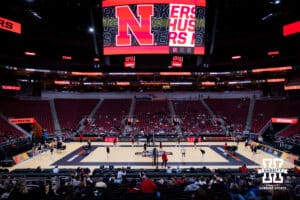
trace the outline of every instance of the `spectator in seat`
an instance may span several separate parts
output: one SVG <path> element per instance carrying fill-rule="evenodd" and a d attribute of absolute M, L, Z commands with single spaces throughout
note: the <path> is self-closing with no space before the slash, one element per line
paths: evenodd
<path fill-rule="evenodd" d="M 122 180 L 123 176 L 126 176 L 126 172 L 125 168 L 121 168 L 123 169 L 119 169 L 117 173 L 117 179 L 118 179 Z"/>
<path fill-rule="evenodd" d="M 198 185 L 203 186 L 201 185 L 206 185 L 207 183 L 204 177 L 202 176 L 201 176 L 198 182 Z"/>
<path fill-rule="evenodd" d="M 94 196 L 99 198 L 102 199 L 107 199 L 108 193 L 106 189 L 107 189 L 107 184 L 104 182 L 100 181 L 96 183 L 95 186 L 96 190 L 94 192 Z"/>
<path fill-rule="evenodd" d="M 77 176 L 72 178 L 71 182 L 73 187 L 79 186 L 79 185 L 81 181 L 80 182 L 80 177 L 78 174 Z"/>
<path fill-rule="evenodd" d="M 191 183 L 184 188 L 184 191 L 189 192 L 198 190 L 200 188 L 199 184 L 198 186 L 195 182 L 193 182 Z"/>
<path fill-rule="evenodd" d="M 54 169 L 53 167 L 53 173 L 59 173 L 59 169 L 57 164 Z"/>
<path fill-rule="evenodd" d="M 137 187 L 137 183 L 136 179 L 132 179 L 129 184 L 127 190 L 128 193 L 136 193 L 140 192 L 140 188 Z"/>
<path fill-rule="evenodd" d="M 40 166 L 39 165 L 36 169 L 37 174 L 38 173 L 42 172 L 42 170 Z"/>
<path fill-rule="evenodd" d="M 141 192 L 150 196 L 155 196 L 155 194 L 157 191 L 157 186 L 152 180 L 145 176 L 143 176 L 142 179 L 142 181 L 140 185 Z"/>
<path fill-rule="evenodd" d="M 293 170 L 295 174 L 296 173 L 300 173 L 300 166 L 295 166 Z"/>
<path fill-rule="evenodd" d="M 169 165 L 166 170 L 167 175 L 168 174 L 171 174 L 172 173 L 172 169 Z"/>
<path fill-rule="evenodd" d="M 184 174 L 181 178 L 181 179 L 174 178 L 176 179 L 176 185 L 186 185 L 187 182 L 186 177 Z M 193 184 L 195 181 L 192 181 Z"/>
<path fill-rule="evenodd" d="M 246 164 L 243 165 L 243 166 L 239 168 L 240 172 L 243 173 L 247 173 L 248 171 L 248 167 L 247 169 Z"/>
<path fill-rule="evenodd" d="M 197 200 L 208 199 L 208 197 L 207 193 L 204 189 L 200 188 L 199 189 L 195 191 L 194 198 L 192 199 Z"/>

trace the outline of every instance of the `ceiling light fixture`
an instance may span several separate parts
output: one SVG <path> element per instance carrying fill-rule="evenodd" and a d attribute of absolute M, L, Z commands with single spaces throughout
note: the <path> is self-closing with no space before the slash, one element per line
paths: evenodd
<path fill-rule="evenodd" d="M 236 60 L 241 59 L 241 56 L 239 55 L 235 55 L 237 56 L 232 56 L 232 60 Z"/>
<path fill-rule="evenodd" d="M 25 51 L 24 54 L 24 55 L 31 56 L 36 56 L 36 53 L 34 52 Z"/>
<path fill-rule="evenodd" d="M 89 27 L 88 30 L 89 33 L 94 33 L 95 31 L 94 27 Z"/>

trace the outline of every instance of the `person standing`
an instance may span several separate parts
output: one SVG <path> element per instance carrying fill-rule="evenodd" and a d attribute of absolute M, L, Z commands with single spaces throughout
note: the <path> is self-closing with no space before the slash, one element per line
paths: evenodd
<path fill-rule="evenodd" d="M 151 139 L 152 145 L 154 148 L 155 144 L 155 139 L 154 135 Z"/>
<path fill-rule="evenodd" d="M 149 146 L 150 146 L 150 136 L 148 134 L 146 137 L 146 145 Z"/>
<path fill-rule="evenodd" d="M 197 136 L 194 140 L 194 148 L 198 147 L 197 146 L 198 140 Z"/>
<path fill-rule="evenodd" d="M 62 140 L 60 139 L 58 139 L 57 146 L 57 153 L 61 153 L 62 145 Z"/>
<path fill-rule="evenodd" d="M 153 153 L 152 151 L 153 155 L 152 154 L 153 157 L 153 165 L 156 166 L 157 162 L 157 150 L 155 146 L 153 149 Z"/>
<path fill-rule="evenodd" d="M 160 146 L 159 144 L 161 150 L 162 148 L 162 141 L 160 141 Z"/>
<path fill-rule="evenodd" d="M 184 158 L 186 154 L 186 150 L 184 146 L 182 146 L 181 149 L 182 158 Z"/>
<path fill-rule="evenodd" d="M 132 145 L 130 146 L 134 147 L 134 145 L 135 139 L 133 135 L 130 139 L 131 141 L 131 142 Z"/>
<path fill-rule="evenodd" d="M 257 145 L 253 145 L 253 156 L 255 156 L 257 152 Z"/>
<path fill-rule="evenodd" d="M 228 149 L 228 145 L 227 142 L 225 142 L 224 147 L 225 151 L 226 150 Z"/>
<path fill-rule="evenodd" d="M 239 146 L 239 142 L 240 140 L 238 136 L 236 138 L 236 142 L 237 146 Z"/>
<path fill-rule="evenodd" d="M 168 159 L 166 151 L 164 151 L 162 155 L 162 167 L 165 167 L 166 169 L 167 165 Z"/>
<path fill-rule="evenodd" d="M 88 150 L 91 150 L 91 140 L 89 138 L 88 143 Z"/>
<path fill-rule="evenodd" d="M 245 149 L 249 144 L 249 142 L 247 138 L 245 141 L 245 142 L 244 146 L 245 144 Z"/>
<path fill-rule="evenodd" d="M 178 148 L 180 146 L 181 138 L 178 134 L 177 138 L 177 142 Z"/>
<path fill-rule="evenodd" d="M 109 155 L 110 154 L 110 150 L 109 146 L 106 147 L 107 159 Z"/>
<path fill-rule="evenodd" d="M 50 150 L 52 156 L 53 154 L 54 148 L 54 144 L 52 143 L 50 143 Z"/>
<path fill-rule="evenodd" d="M 202 157 L 204 156 L 206 152 L 205 151 L 205 150 L 200 148 L 200 150 Z"/>
<path fill-rule="evenodd" d="M 83 140 L 83 134 L 81 132 L 79 136 L 80 140 L 80 144 Z"/>
<path fill-rule="evenodd" d="M 147 148 L 147 143 L 144 143 L 143 147 L 144 145 L 144 152 L 146 152 Z"/>
<path fill-rule="evenodd" d="M 114 147 L 118 146 L 117 145 L 117 138 L 114 138 L 113 143 Z"/>

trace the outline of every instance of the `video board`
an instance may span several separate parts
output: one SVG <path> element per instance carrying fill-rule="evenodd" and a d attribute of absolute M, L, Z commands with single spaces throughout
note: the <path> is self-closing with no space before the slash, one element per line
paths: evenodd
<path fill-rule="evenodd" d="M 103 0 L 102 6 L 103 10 L 103 49 L 104 55 L 140 54 L 164 54 L 203 55 L 205 47 L 204 41 L 205 33 L 205 12 L 206 0 L 117 0 Z"/>

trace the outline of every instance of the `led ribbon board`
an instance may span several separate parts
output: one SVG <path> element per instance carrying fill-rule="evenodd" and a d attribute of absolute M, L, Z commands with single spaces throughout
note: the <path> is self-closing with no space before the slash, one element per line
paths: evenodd
<path fill-rule="evenodd" d="M 296 118 L 277 118 L 273 117 L 275 118 L 271 118 L 272 123 L 277 123 L 292 124 L 296 124 L 298 123 L 298 119 Z"/>
<path fill-rule="evenodd" d="M 4 18 L 0 17 L 0 29 L 1 29 L 12 32 L 19 34 L 21 34 L 21 24 L 17 22 L 15 22 L 11 20 Z"/>
<path fill-rule="evenodd" d="M 204 55 L 205 18 L 205 8 L 206 4 L 205 0 L 130 0 L 122 0 L 118 1 L 112 0 L 103 0 L 102 6 L 103 8 L 103 45 L 104 55 L 137 54 L 187 54 Z"/>

